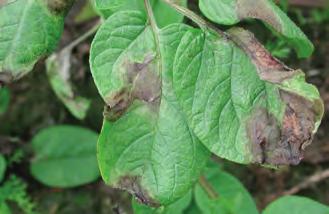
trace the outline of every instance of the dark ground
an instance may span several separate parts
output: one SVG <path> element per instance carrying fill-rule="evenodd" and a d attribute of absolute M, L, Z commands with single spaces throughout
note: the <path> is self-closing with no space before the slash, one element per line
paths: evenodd
<path fill-rule="evenodd" d="M 72 124 L 81 125 L 99 132 L 102 121 L 103 104 L 94 86 L 88 67 L 88 55 L 90 41 L 86 41 L 77 47 L 72 61 L 74 70 L 73 80 L 80 94 L 94 100 L 87 117 L 84 121 L 79 121 L 73 118 L 54 94 L 48 82 L 43 62 L 39 63 L 31 74 L 19 81 L 14 83 L 9 86 L 12 96 L 8 113 L 0 118 L 0 151 L 10 156 L 17 152 L 17 148 L 25 154 L 20 163 L 11 165 L 7 174 L 14 173 L 23 178 L 29 185 L 29 191 L 39 207 L 41 213 L 59 213 L 64 214 L 71 213 L 109 213 L 108 210 L 129 210 L 130 199 L 127 194 L 105 187 L 102 181 L 82 187 L 66 190 L 46 188 L 34 180 L 28 173 L 28 161 L 31 155 L 27 144 L 37 131 L 45 127 L 55 124 Z M 314 140 L 313 144 L 308 148 L 303 161 L 299 166 L 287 167 L 277 170 L 268 169 L 257 166 L 244 166 L 221 160 L 226 170 L 237 176 L 245 185 L 256 200 L 259 208 L 263 208 L 266 204 L 315 173 L 322 173 L 329 169 L 329 116 L 325 115 L 324 119 L 319 131 Z M 329 10 L 294 6 L 289 9 L 289 14 L 304 31 L 315 45 L 315 52 L 312 57 L 306 60 L 298 60 L 292 51 L 288 58 L 281 59 L 293 68 L 301 68 L 306 72 L 308 81 L 317 85 L 325 102 L 326 112 L 329 112 L 329 14 Z M 90 20 L 80 23 L 73 21 L 82 4 L 82 0 L 75 8 L 68 19 L 60 46 L 61 48 L 87 30 L 94 22 Z M 321 179 L 323 180 L 306 185 L 304 189 L 298 190 L 297 194 L 309 197 L 329 205 L 329 179 Z M 265 43 L 278 41 L 260 23 L 252 23 L 242 24 L 253 29 L 257 37 Z M 191 1 L 190 8 L 195 8 L 195 1 Z M 305 19 L 301 19 L 298 14 L 302 14 Z"/>

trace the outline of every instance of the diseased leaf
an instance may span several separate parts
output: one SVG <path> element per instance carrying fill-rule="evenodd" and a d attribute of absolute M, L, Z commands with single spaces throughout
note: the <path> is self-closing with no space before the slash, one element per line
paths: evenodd
<path fill-rule="evenodd" d="M 0 183 L 1 183 L 4 177 L 7 165 L 6 161 L 3 155 L 0 154 Z"/>
<path fill-rule="evenodd" d="M 108 17 L 114 13 L 121 10 L 138 10 L 146 13 L 143 0 L 95 0 L 96 4 L 96 7 L 100 10 L 104 17 Z M 173 23 L 182 22 L 184 16 L 180 14 L 160 0 L 150 0 L 157 22 L 160 27 L 163 27 Z M 176 0 L 176 3 L 182 6 L 187 6 L 187 0 Z"/>
<path fill-rule="evenodd" d="M 276 213 L 285 214 L 308 214 L 312 213 L 323 214 L 328 214 L 329 212 L 329 207 L 322 204 L 318 202 L 312 200 L 308 198 L 296 196 L 284 196 L 286 197 L 282 197 L 275 201 L 270 204 L 263 212 L 263 214 L 278 214 Z"/>
<path fill-rule="evenodd" d="M 240 163 L 256 163 L 272 165 L 291 164 L 298 164 L 303 156 L 302 152 L 311 142 L 312 138 L 318 127 L 323 114 L 323 105 L 316 87 L 305 83 L 303 71 L 288 68 L 269 54 L 250 32 L 239 29 L 232 29 L 227 36 L 223 37 L 216 32 L 203 31 L 189 27 L 184 28 L 180 25 L 170 26 L 163 30 L 169 34 L 176 31 L 183 31 L 179 41 L 175 44 L 177 49 L 173 62 L 173 66 L 167 70 L 173 74 L 173 87 L 180 104 L 187 116 L 188 122 L 196 135 L 207 148 L 218 156 Z"/>
<path fill-rule="evenodd" d="M 203 182 L 208 182 L 203 185 L 206 185 L 216 194 L 216 198 L 211 198 L 204 188 L 200 185 L 200 181 L 196 186 L 194 192 L 196 203 L 203 214 L 215 214 L 219 213 L 228 214 L 232 213 L 251 214 L 259 214 L 256 205 L 248 191 L 244 187 L 236 178 L 229 174 L 218 168 L 220 167 L 214 168 L 212 167 L 205 170 L 205 177 Z"/>
<path fill-rule="evenodd" d="M 42 0 L 18 0 L 14 1 L 4 0 L 0 8 L 0 83 L 6 83 L 19 78 L 31 70 L 38 59 L 43 56 L 50 53 L 55 48 L 63 29 L 64 19 L 67 10 L 71 5 L 72 1 L 60 0 L 50 0 L 46 1 Z"/>
<path fill-rule="evenodd" d="M 71 61 L 71 49 L 65 49 L 58 54 L 54 54 L 49 57 L 46 62 L 47 70 L 48 77 L 52 87 L 56 95 L 64 104 L 71 113 L 77 118 L 81 120 L 84 119 L 90 106 L 91 101 L 83 97 L 77 96 L 74 92 L 72 86 L 70 82 L 71 64 L 70 59 Z"/>
<path fill-rule="evenodd" d="M 123 11 L 114 14 L 103 25 L 97 33 L 92 44 L 90 63 L 96 85 L 107 105 L 103 127 L 98 143 L 98 160 L 102 176 L 105 182 L 111 186 L 127 190 L 135 196 L 139 202 L 152 206 L 167 205 L 185 195 L 198 177 L 200 172 L 209 156 L 209 152 L 205 148 L 198 140 L 190 129 L 173 93 L 171 78 L 159 65 L 173 57 L 168 55 L 160 59 L 161 53 L 157 52 L 159 45 L 153 37 L 152 30 L 149 26 L 144 13 L 137 11 Z M 175 43 L 178 41 L 169 41 Z"/>
<path fill-rule="evenodd" d="M 202 12 L 211 20 L 217 23 L 227 25 L 233 25 L 245 19 L 249 18 L 253 18 L 258 19 L 264 22 L 268 26 L 273 29 L 289 43 L 295 48 L 299 57 L 309 57 L 312 53 L 314 49 L 313 45 L 308 39 L 305 35 L 295 23 L 291 21 L 287 15 L 271 0 L 220 0 L 222 1 L 214 0 L 200 0 L 199 5 Z"/>
<path fill-rule="evenodd" d="M 36 135 L 32 140 L 32 145 L 35 156 L 30 167 L 30 171 L 34 178 L 46 185 L 54 187 L 60 187 L 64 188 L 77 186 L 95 181 L 99 176 L 99 172 L 96 157 L 96 150 L 97 134 L 87 129 L 73 126 L 54 126 L 43 130 Z"/>
<path fill-rule="evenodd" d="M 159 214 L 157 213 L 166 214 L 174 214 L 172 213 L 178 214 L 182 214 L 186 212 L 182 212 L 187 209 L 187 208 L 190 204 L 192 200 L 192 192 L 190 191 L 183 197 L 179 199 L 175 202 L 174 203 L 167 206 L 166 207 L 154 208 L 138 203 L 134 198 L 132 201 L 132 205 L 134 213 L 135 214 Z"/>

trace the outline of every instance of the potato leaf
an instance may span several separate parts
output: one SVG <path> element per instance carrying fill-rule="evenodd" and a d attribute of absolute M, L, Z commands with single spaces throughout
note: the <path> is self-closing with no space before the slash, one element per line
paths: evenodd
<path fill-rule="evenodd" d="M 308 39 L 305 35 L 295 23 L 291 21 L 289 17 L 271 0 L 220 0 L 222 1 L 214 0 L 200 0 L 199 5 L 202 12 L 211 20 L 217 23 L 227 25 L 232 25 L 237 23 L 245 19 L 251 18 L 258 19 L 264 22 L 268 26 L 273 29 L 289 43 L 295 48 L 299 57 L 309 57 L 312 53 L 314 49 L 313 45 Z"/>
<path fill-rule="evenodd" d="M 145 13 L 144 5 L 143 0 L 95 0 L 96 8 L 102 13 L 105 18 L 120 10 L 137 10 L 141 11 Z M 181 22 L 184 16 L 178 13 L 160 0 L 151 0 L 151 2 L 155 15 L 158 25 L 162 27 L 166 26 L 172 23 Z M 177 0 L 176 3 L 183 6 L 187 6 L 187 0 Z"/>
<path fill-rule="evenodd" d="M 154 38 L 150 27 L 144 14 L 138 11 L 124 11 L 113 14 L 103 25 L 97 33 L 92 44 L 90 63 L 96 85 L 107 105 L 103 127 L 98 143 L 98 159 L 103 179 L 111 186 L 127 190 L 135 196 L 139 201 L 152 206 L 166 205 L 185 195 L 197 179 L 201 170 L 209 156 L 208 152 L 191 131 L 173 93 L 171 78 L 164 73 L 160 64 L 169 59 L 160 57 L 158 40 Z"/>
<path fill-rule="evenodd" d="M 91 101 L 83 97 L 78 96 L 74 93 L 72 85 L 70 81 L 71 69 L 71 61 L 70 63 L 71 55 L 71 49 L 65 49 L 58 54 L 54 54 L 49 57 L 46 62 L 47 70 L 47 74 L 51 85 L 56 95 L 64 104 L 71 113 L 77 118 L 81 120 L 85 118 L 91 103 Z"/>
<path fill-rule="evenodd" d="M 32 140 L 32 145 L 35 155 L 30 166 L 30 171 L 34 178 L 46 185 L 54 187 L 63 187 L 61 188 L 73 187 L 89 183 L 96 180 L 99 176 L 99 171 L 96 158 L 96 150 L 97 134 L 87 129 L 73 126 L 54 126 L 40 131 Z"/>
<path fill-rule="evenodd" d="M 208 149 L 220 157 L 241 163 L 256 163 L 272 165 L 291 164 L 298 164 L 302 158 L 305 147 L 311 143 L 312 138 L 318 127 L 323 115 L 323 104 L 316 88 L 305 82 L 303 72 L 289 68 L 273 57 L 269 53 L 256 39 L 251 33 L 239 28 L 232 29 L 224 36 L 212 31 L 203 31 L 196 29 L 178 26 L 170 26 L 164 30 L 174 32 L 184 30 L 183 35 L 178 42 L 172 68 L 167 70 L 172 71 L 174 91 L 188 119 L 188 124 L 192 127 L 195 134 Z"/>
<path fill-rule="evenodd" d="M 282 197 L 275 201 L 270 204 L 263 212 L 263 214 L 278 214 L 276 213 L 285 214 L 307 214 L 311 213 L 324 214 L 328 214 L 329 212 L 329 207 L 308 198 L 297 196 L 284 196 L 286 197 Z"/>
<path fill-rule="evenodd" d="M 13 1 L 9 0 L 5 0 L 0 2 L 0 83 L 6 83 L 19 78 L 31 70 L 38 59 L 54 50 L 62 32 L 64 23 L 64 17 L 68 8 L 71 6 L 72 1 L 60 0 L 51 0 L 47 1 L 41 0 L 17 0 Z"/>
<path fill-rule="evenodd" d="M 256 205 L 248 191 L 244 187 L 242 183 L 233 176 L 223 171 L 217 167 L 209 167 L 204 172 L 206 176 L 196 185 L 194 192 L 196 203 L 203 214 L 213 214 L 220 213 L 227 214 L 231 213 L 248 214 L 259 214 Z M 210 189 L 216 197 L 211 198 L 202 185 L 199 184 L 203 181 L 209 190 Z"/>

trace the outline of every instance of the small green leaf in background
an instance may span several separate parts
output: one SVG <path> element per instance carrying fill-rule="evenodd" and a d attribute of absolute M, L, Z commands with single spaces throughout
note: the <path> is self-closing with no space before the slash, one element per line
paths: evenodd
<path fill-rule="evenodd" d="M 286 196 L 278 199 L 270 204 L 263 212 L 263 214 L 328 214 L 329 212 L 329 207 L 308 198 L 296 196 Z"/>
<path fill-rule="evenodd" d="M 6 160 L 4 156 L 0 154 L 0 183 L 1 183 L 4 177 L 6 169 L 6 164 L 7 166 Z"/>
<path fill-rule="evenodd" d="M 228 214 L 232 213 L 247 214 L 259 214 L 256 205 L 248 191 L 244 187 L 240 182 L 240 181 L 228 173 L 224 172 L 218 167 L 210 167 L 205 170 L 205 177 L 196 185 L 194 193 L 195 197 L 196 203 L 203 214 L 215 214 L 219 213 Z M 199 183 L 204 182 L 203 185 L 207 185 L 207 188 L 211 189 L 216 196 L 216 198 L 211 198 L 205 190 L 204 186 Z"/>
<path fill-rule="evenodd" d="M 6 112 L 8 108 L 10 100 L 10 93 L 9 89 L 4 87 L 5 88 L 1 88 L 0 86 L 0 116 Z"/>
<path fill-rule="evenodd" d="M 99 176 L 99 171 L 96 158 L 96 145 L 98 134 L 92 131 L 84 128 L 73 126 L 54 126 L 41 130 L 32 140 L 32 144 L 35 155 L 32 161 L 30 168 L 31 173 L 35 179 L 46 185 L 54 187 L 60 187 L 64 188 L 69 187 L 73 187 L 89 183 L 95 181 Z"/>
<path fill-rule="evenodd" d="M 6 0 L 1 4 L 0 11 L 0 82 L 9 82 L 19 78 L 31 70 L 38 59 L 54 50 L 61 35 L 64 23 L 64 17 L 68 9 L 71 5 L 72 1 L 60 0 L 51 0 L 47 1 L 39 0 L 20 0 L 12 1 Z"/>
<path fill-rule="evenodd" d="M 106 18 L 118 11 L 123 10 L 137 10 L 141 11 L 145 14 L 145 9 L 143 0 L 95 0 L 96 7 L 103 15 Z M 164 27 L 170 24 L 182 22 L 184 16 L 176 12 L 176 11 L 160 0 L 151 0 L 152 7 L 159 27 Z M 187 6 L 187 0 L 176 0 L 176 4 L 183 6 Z"/>
<path fill-rule="evenodd" d="M 185 211 L 191 203 L 192 201 L 192 191 L 190 191 L 184 196 L 180 199 L 179 199 L 175 202 L 165 207 L 155 208 L 150 207 L 145 205 L 138 202 L 134 199 L 132 201 L 132 205 L 134 213 L 135 214 L 159 214 L 157 213 L 166 214 L 181 214 L 185 213 Z"/>
<path fill-rule="evenodd" d="M 206 17 L 215 22 L 219 24 L 229 25 L 233 25 L 245 19 L 252 18 L 258 19 L 264 22 L 270 29 L 274 29 L 278 34 L 295 48 L 297 53 L 299 57 L 309 57 L 312 53 L 314 49 L 313 45 L 308 39 L 305 35 L 295 23 L 291 21 L 289 17 L 271 0 L 220 0 L 222 1 L 214 0 L 200 0 L 199 5 L 202 12 Z"/>
<path fill-rule="evenodd" d="M 48 77 L 52 87 L 56 95 L 64 104 L 67 108 L 76 118 L 81 120 L 85 118 L 91 103 L 91 101 L 83 97 L 78 96 L 74 93 L 72 85 L 70 81 L 71 71 L 71 49 L 65 49 L 57 54 L 53 54 L 47 59 L 46 64 Z"/>

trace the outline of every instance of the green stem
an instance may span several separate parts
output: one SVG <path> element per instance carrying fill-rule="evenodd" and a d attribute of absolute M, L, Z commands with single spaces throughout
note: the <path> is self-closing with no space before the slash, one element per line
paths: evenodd
<path fill-rule="evenodd" d="M 154 39 L 155 39 L 156 53 L 157 54 L 156 56 L 158 59 L 158 67 L 160 74 L 162 69 L 161 56 L 160 43 L 160 39 L 159 37 L 160 31 L 157 25 L 156 21 L 151 4 L 150 4 L 149 0 L 144 0 L 145 9 L 146 9 L 148 17 L 149 23 L 151 27 Z"/>
<path fill-rule="evenodd" d="M 212 199 L 217 199 L 219 196 L 217 192 L 215 191 L 211 185 L 204 176 L 200 176 L 199 181 L 199 182 L 201 186 L 205 191 L 211 200 Z"/>
<path fill-rule="evenodd" d="M 173 2 L 171 1 L 173 0 L 162 0 L 163 2 L 167 4 L 181 14 L 192 20 L 194 22 L 202 29 L 205 30 L 209 30 L 209 29 L 223 36 L 225 36 L 225 33 L 217 28 L 197 14 L 185 7 L 183 7 Z"/>
<path fill-rule="evenodd" d="M 72 42 L 70 44 L 64 48 L 63 49 L 62 51 L 70 51 L 75 47 L 88 38 L 92 35 L 97 31 L 101 24 L 100 20 L 99 22 L 97 22 L 95 26 L 94 26 L 82 35 Z"/>

